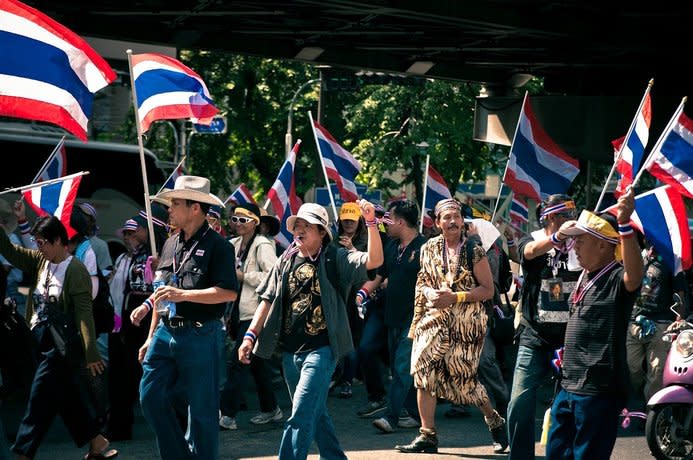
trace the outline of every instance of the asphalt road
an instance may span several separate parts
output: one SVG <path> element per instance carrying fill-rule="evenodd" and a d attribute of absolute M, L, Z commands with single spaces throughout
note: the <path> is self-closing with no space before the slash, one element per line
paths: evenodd
<path fill-rule="evenodd" d="M 329 398 L 329 411 L 333 418 L 341 444 L 350 459 L 380 460 L 408 458 L 393 449 L 394 445 L 409 442 L 417 433 L 416 429 L 401 429 L 391 434 L 381 434 L 371 424 L 371 420 L 357 417 L 355 413 L 366 401 L 364 385 L 357 384 L 353 388 L 353 397 L 349 399 Z M 225 459 L 276 459 L 283 426 L 280 422 L 259 426 L 250 424 L 249 420 L 257 411 L 257 399 L 252 388 L 247 393 L 248 410 L 238 413 L 238 431 L 220 431 L 220 458 Z M 440 404 L 437 411 L 437 421 L 440 443 L 439 454 L 427 456 L 431 458 L 491 459 L 504 458 L 506 455 L 493 455 L 490 443 L 491 439 L 480 412 L 472 407 L 470 418 L 448 419 L 442 415 L 450 407 L 446 404 Z M 137 410 L 134 440 L 114 443 L 120 452 L 119 460 L 145 460 L 158 458 L 153 432 Z M 36 460 L 80 459 L 87 450 L 74 447 L 62 422 L 58 417 L 39 450 Z M 643 432 L 634 426 L 621 430 L 612 459 L 628 460 L 650 458 Z M 23 408 L 21 398 L 15 397 L 4 405 L 1 412 L 5 426 L 11 437 L 15 430 Z M 550 396 L 551 388 L 547 386 L 539 392 L 537 416 L 537 438 L 540 434 L 541 424 L 546 402 Z M 276 386 L 281 408 L 286 416 L 291 410 L 286 388 L 278 381 Z M 543 458 L 544 448 L 537 443 L 536 450 L 538 460 Z M 317 450 L 314 449 L 310 459 L 318 459 Z"/>

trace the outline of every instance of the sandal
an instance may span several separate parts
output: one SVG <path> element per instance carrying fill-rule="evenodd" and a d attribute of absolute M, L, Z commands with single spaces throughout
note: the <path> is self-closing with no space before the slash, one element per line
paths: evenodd
<path fill-rule="evenodd" d="M 89 452 L 84 456 L 84 460 L 101 460 L 112 459 L 117 457 L 119 453 L 116 449 L 112 449 L 108 447 L 106 449 L 100 452 Z"/>

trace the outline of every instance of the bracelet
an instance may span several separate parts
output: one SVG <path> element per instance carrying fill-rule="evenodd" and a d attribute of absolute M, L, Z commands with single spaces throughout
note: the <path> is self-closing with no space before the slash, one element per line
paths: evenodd
<path fill-rule="evenodd" d="M 622 224 L 618 223 L 618 229 L 619 235 L 623 238 L 627 238 L 633 236 L 634 236 L 634 231 L 630 223 Z"/>
<path fill-rule="evenodd" d="M 515 245 L 515 241 L 514 239 L 511 239 L 507 240 L 507 246 L 510 247 L 514 246 Z"/>
<path fill-rule="evenodd" d="M 463 291 L 458 291 L 457 293 L 456 291 L 457 303 L 462 303 L 466 302 L 467 294 L 467 292 Z"/>
<path fill-rule="evenodd" d="M 368 227 L 375 227 L 378 223 L 379 222 L 375 219 L 374 219 L 370 221 L 366 221 L 365 224 Z"/>
<path fill-rule="evenodd" d="M 253 344 L 255 343 L 257 339 L 257 335 L 251 330 L 249 329 L 244 335 L 244 339 L 242 340 L 250 340 Z"/>
<path fill-rule="evenodd" d="M 151 299 L 152 298 L 148 298 L 141 304 L 143 305 L 148 309 L 146 310 L 151 311 L 153 307 L 153 303 Z"/>

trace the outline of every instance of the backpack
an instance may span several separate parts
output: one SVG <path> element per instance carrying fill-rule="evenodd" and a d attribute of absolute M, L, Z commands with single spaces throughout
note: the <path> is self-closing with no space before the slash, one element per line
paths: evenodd
<path fill-rule="evenodd" d="M 510 259 L 508 255 L 497 242 L 491 247 L 498 252 L 498 258 L 499 262 L 498 271 L 498 287 L 501 294 L 509 291 L 513 282 L 513 275 L 510 263 Z"/>
<path fill-rule="evenodd" d="M 114 319 L 115 312 L 111 298 L 109 284 L 107 279 L 103 274 L 101 270 L 97 268 L 98 288 L 97 294 L 92 303 L 92 310 L 96 334 L 109 333 L 112 331 L 115 324 Z M 75 255 L 80 261 L 84 260 L 84 255 L 87 249 L 91 245 L 85 244 L 80 244 L 76 250 Z"/>

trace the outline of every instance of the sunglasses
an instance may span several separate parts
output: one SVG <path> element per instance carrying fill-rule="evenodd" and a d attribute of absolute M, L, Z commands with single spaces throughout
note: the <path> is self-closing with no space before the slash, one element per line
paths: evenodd
<path fill-rule="evenodd" d="M 235 216 L 235 215 L 230 218 L 231 222 L 245 224 L 250 222 L 254 220 L 255 219 L 249 218 L 251 217 Z"/>

